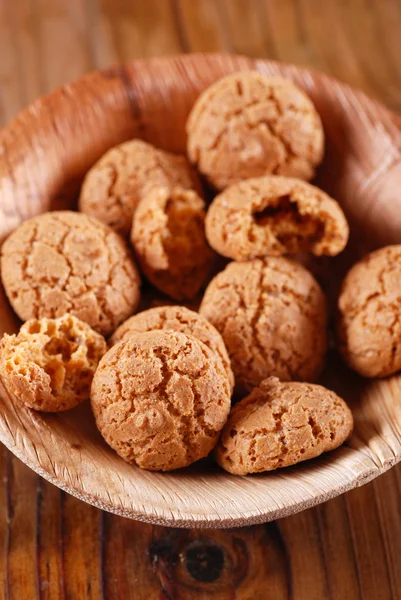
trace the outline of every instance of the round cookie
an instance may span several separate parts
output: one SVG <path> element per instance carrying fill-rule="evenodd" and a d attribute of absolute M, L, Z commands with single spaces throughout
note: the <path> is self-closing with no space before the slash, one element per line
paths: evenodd
<path fill-rule="evenodd" d="M 145 469 L 166 471 L 184 467 L 209 454 L 217 442 L 218 436 L 227 419 L 230 408 L 230 391 L 227 377 L 220 360 L 206 345 L 192 336 L 175 331 L 151 331 L 134 335 L 112 347 L 102 359 L 94 377 L 91 394 L 91 402 L 97 425 L 105 440 L 124 460 Z"/>
<path fill-rule="evenodd" d="M 211 281 L 205 293 L 199 312 L 211 322 L 222 335 L 230 357 L 238 394 L 249 392 L 265 378 L 274 375 L 283 380 L 314 381 L 323 367 L 327 341 L 327 328 L 326 302 L 323 292 L 311 273 L 298 263 L 283 257 L 268 257 L 241 263 L 232 262 Z"/>
<path fill-rule="evenodd" d="M 1 253 L 1 276 L 6 293 L 15 312 L 23 321 L 34 318 L 56 318 L 68 312 L 86 322 L 102 334 L 107 335 L 113 332 L 119 324 L 135 312 L 139 302 L 140 290 L 140 278 L 135 264 L 123 239 L 107 226 L 85 215 L 68 211 L 61 211 L 43 214 L 22 223 L 8 238 L 3 245 Z"/>
<path fill-rule="evenodd" d="M 239 72 L 220 79 L 201 94 L 192 109 L 187 122 L 187 152 L 190 160 L 214 187 L 221 190 L 241 180 L 271 174 L 283 175 L 309 180 L 313 178 L 316 166 L 322 161 L 324 149 L 324 133 L 320 118 L 311 100 L 290 81 L 279 77 L 269 77 L 256 72 Z"/>
<path fill-rule="evenodd" d="M 150 282 L 158 289 L 176 300 L 193 299 L 209 277 L 215 256 L 207 243 L 204 230 L 205 204 L 196 192 L 177 188 L 171 191 L 164 187 L 154 187 L 138 206 L 133 221 L 131 240 L 142 271 Z"/>
<path fill-rule="evenodd" d="M 289 466 L 318 456 L 324 452 L 330 451 L 340 446 L 351 435 L 353 428 L 353 419 L 352 414 L 346 403 L 333 392 L 319 385 L 293 382 L 289 383 L 282 383 L 274 376 L 263 381 L 251 394 L 235 405 L 224 428 L 215 453 L 217 461 L 224 469 L 234 474 L 242 475 L 267 471 Z"/>
<path fill-rule="evenodd" d="M 131 229 L 133 213 L 139 202 L 153 185 L 163 186 L 171 189 L 177 185 L 185 189 L 200 189 L 200 184 L 196 174 L 185 156 L 172 154 L 158 149 L 150 144 L 138 139 L 134 139 L 117 146 L 108 151 L 92 168 L 87 174 L 82 186 L 79 202 L 79 207 L 82 212 L 97 218 L 128 238 Z"/>
<path fill-rule="evenodd" d="M 104 338 L 85 323 L 67 314 L 57 319 L 34 319 L 24 323 L 17 335 L 4 335 L 0 342 L 0 375 L 3 383 L 9 392 L 31 408 L 42 412 L 58 412 L 71 409 L 89 398 L 91 383 L 99 361 L 108 349 Z"/>
<path fill-rule="evenodd" d="M 338 303 L 338 326 L 339 348 L 349 366 L 365 377 L 381 377 L 389 375 L 401 369 L 401 244 L 382 248 L 367 255 L 350 269 L 343 282 Z"/>
<path fill-rule="evenodd" d="M 198 313 L 181 306 L 163 306 L 153 308 L 137 314 L 130 318 L 119 327 L 110 339 L 110 344 L 113 345 L 121 340 L 125 340 L 137 333 L 155 330 L 172 330 L 192 335 L 211 349 L 220 359 L 229 381 L 231 390 L 234 385 L 234 379 L 227 350 L 220 334 L 213 325 Z"/>
<path fill-rule="evenodd" d="M 286 253 L 311 252 L 316 255 L 335 255 L 343 250 L 348 240 L 349 228 L 345 217 L 338 203 L 317 187 L 297 179 L 272 175 L 243 181 L 230 187 L 217 196 L 210 206 L 205 221 L 206 235 L 210 245 L 222 255 L 237 260 L 247 260 L 268 255 L 281 255 Z"/>

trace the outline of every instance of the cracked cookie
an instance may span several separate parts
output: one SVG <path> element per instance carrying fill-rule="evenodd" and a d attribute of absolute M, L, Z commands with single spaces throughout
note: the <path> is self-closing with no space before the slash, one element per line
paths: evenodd
<path fill-rule="evenodd" d="M 198 313 L 181 306 L 163 306 L 150 309 L 137 314 L 130 318 L 119 327 L 110 339 L 110 343 L 113 345 L 119 341 L 127 339 L 136 333 L 157 330 L 172 330 L 181 332 L 185 334 L 190 334 L 208 346 L 220 359 L 229 381 L 231 390 L 234 385 L 234 379 L 227 350 L 220 334 L 213 325 Z"/>
<path fill-rule="evenodd" d="M 265 378 L 274 375 L 283 380 L 312 381 L 318 376 L 323 366 L 327 343 L 327 330 L 326 300 L 320 287 L 309 271 L 295 261 L 282 257 L 268 257 L 245 262 L 232 262 L 211 281 L 205 293 L 199 312 L 213 324 L 222 336 L 228 351 L 235 379 L 236 390 L 239 394 L 249 392 Z"/>
<path fill-rule="evenodd" d="M 4 385 L 9 392 L 31 408 L 42 412 L 57 412 L 71 409 L 89 398 L 92 379 L 100 359 L 106 352 L 107 346 L 103 337 L 92 329 L 89 325 L 70 315 L 67 314 L 57 319 L 32 319 L 23 324 L 17 335 L 4 335 L 0 342 L 0 375 Z"/>
<path fill-rule="evenodd" d="M 381 377 L 389 375 L 401 369 L 401 244 L 382 248 L 367 255 L 350 269 L 343 282 L 338 303 L 338 327 L 339 349 L 350 367 L 365 377 Z"/>
<path fill-rule="evenodd" d="M 310 252 L 316 255 L 336 255 L 343 250 L 348 240 L 349 228 L 345 217 L 338 203 L 317 187 L 296 179 L 277 176 L 267 176 L 245 180 L 230 187 L 217 196 L 209 207 L 205 222 L 207 239 L 212 248 L 222 255 L 237 260 L 247 260 L 268 255 L 279 255 L 287 253 Z"/>
<path fill-rule="evenodd" d="M 184 467 L 208 455 L 215 445 L 219 434 L 227 419 L 230 408 L 230 391 L 227 377 L 220 360 L 206 345 L 192 336 L 175 331 L 153 331 L 136 334 L 112 347 L 101 360 L 92 384 L 91 402 L 97 425 L 105 440 L 123 459 L 144 469 L 166 471 Z"/>
<path fill-rule="evenodd" d="M 172 154 L 158 149 L 150 144 L 138 139 L 134 139 L 111 149 L 97 162 L 87 174 L 82 186 L 79 202 L 79 206 L 81 211 L 102 221 L 126 237 L 130 235 L 133 213 L 139 202 L 153 185 L 163 186 L 171 189 L 177 186 L 187 189 L 200 190 L 200 184 L 196 174 L 185 156 Z"/>
<path fill-rule="evenodd" d="M 204 91 L 199 97 L 191 111 L 186 126 L 188 138 L 187 149 L 189 159 L 214 187 L 221 190 L 243 179 L 271 174 L 290 176 L 308 180 L 312 179 L 316 168 L 323 158 L 324 146 L 324 133 L 320 118 L 311 100 L 296 86 L 290 81 L 279 77 L 269 77 L 256 72 L 239 72 L 222 78 Z"/>
<path fill-rule="evenodd" d="M 140 278 L 135 264 L 123 239 L 109 227 L 85 215 L 67 211 L 59 211 L 40 215 L 22 223 L 4 242 L 1 252 L 1 276 L 6 293 L 14 310 L 22 320 L 59 317 L 68 312 L 87 323 L 104 335 L 112 333 L 118 325 L 135 312 L 139 302 L 140 290 Z"/>
<path fill-rule="evenodd" d="M 213 267 L 215 255 L 207 243 L 204 230 L 205 204 L 202 198 L 194 191 L 177 188 L 173 190 L 163 187 L 154 187 L 138 206 L 133 221 L 131 240 L 142 271 L 149 281 L 161 291 L 177 300 L 191 299 L 195 297 L 208 278 Z"/>
<path fill-rule="evenodd" d="M 224 469 L 234 474 L 242 475 L 267 471 L 289 466 L 318 456 L 324 452 L 330 451 L 338 447 L 351 436 L 353 428 L 353 419 L 352 414 L 346 403 L 333 392 L 319 385 L 292 382 L 283 384 L 276 377 L 270 377 L 263 382 L 233 408 L 226 424 L 215 452 L 217 461 Z"/>

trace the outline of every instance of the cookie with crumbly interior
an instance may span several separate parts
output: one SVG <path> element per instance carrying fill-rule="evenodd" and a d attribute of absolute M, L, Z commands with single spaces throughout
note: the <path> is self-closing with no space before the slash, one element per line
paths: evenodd
<path fill-rule="evenodd" d="M 338 203 L 324 192 L 312 185 L 297 179 L 277 176 L 266 176 L 246 180 L 230 187 L 217 196 L 210 206 L 205 220 L 206 234 L 209 243 L 220 255 L 237 260 L 246 260 L 271 255 L 294 254 L 300 252 L 311 252 L 316 255 L 336 255 L 343 250 L 348 240 L 349 230 L 347 221 Z"/>
<path fill-rule="evenodd" d="M 134 212 L 139 202 L 153 185 L 162 186 L 172 189 L 177 186 L 187 189 L 201 190 L 201 186 L 195 171 L 184 155 L 178 155 L 163 151 L 140 139 L 135 139 L 119 145 L 109 150 L 100 159 L 88 172 L 83 183 L 79 200 L 79 207 L 81 211 L 100 220 L 114 229 L 125 237 L 129 237 Z"/>
<path fill-rule="evenodd" d="M 298 263 L 283 257 L 268 257 L 245 262 L 232 262 L 213 279 L 206 290 L 199 312 L 213 324 L 222 336 L 229 354 L 235 379 L 236 392 L 247 393 L 269 376 L 277 376 L 283 380 L 313 381 L 317 378 L 324 364 L 327 342 L 327 313 L 325 296 L 311 273 Z"/>
<path fill-rule="evenodd" d="M 294 382 L 281 383 L 277 378 L 272 377 L 265 380 L 248 396 L 235 405 L 222 432 L 220 440 L 215 452 L 217 462 L 228 472 L 239 475 L 268 471 L 292 465 L 318 456 L 324 452 L 330 451 L 338 447 L 351 436 L 353 428 L 353 419 L 351 411 L 345 402 L 333 392 L 319 385 Z"/>
<path fill-rule="evenodd" d="M 112 345 L 122 340 L 125 340 L 137 333 L 155 330 L 172 330 L 192 335 L 204 343 L 220 358 L 232 390 L 234 383 L 234 379 L 227 350 L 220 334 L 213 325 L 198 313 L 188 309 L 183 306 L 161 306 L 146 310 L 130 318 L 119 327 L 108 342 Z"/>
<path fill-rule="evenodd" d="M 215 188 L 221 190 L 241 180 L 271 174 L 288 176 L 308 180 L 313 178 L 316 168 L 322 160 L 324 151 L 324 133 L 321 120 L 310 98 L 289 80 L 278 77 L 272 77 L 251 71 L 235 73 L 222 78 L 205 90 L 195 102 L 187 122 L 187 152 L 190 160 Z"/>
<path fill-rule="evenodd" d="M 118 325 L 134 313 L 139 303 L 140 293 L 140 277 L 132 256 L 123 238 L 104 224 L 83 214 L 67 211 L 57 211 L 42 214 L 24 222 L 6 239 L 1 250 L 1 276 L 5 291 L 14 310 L 23 321 L 31 319 L 56 318 L 68 313 L 84 321 L 104 335 L 112 333 Z"/>
<path fill-rule="evenodd" d="M 230 408 L 230 389 L 226 373 L 218 356 L 202 342 L 194 337 L 177 331 L 158 330 L 136 334 L 113 346 L 101 360 L 93 381 L 91 393 L 91 402 L 97 425 L 106 442 L 125 460 L 144 469 L 166 471 L 184 467 L 208 455 L 217 442 L 219 434 L 227 419 Z"/>
<path fill-rule="evenodd" d="M 17 335 L 4 335 L 0 342 L 0 374 L 3 384 L 10 393 L 32 409 L 45 412 L 58 412 L 71 409 L 89 398 L 92 379 L 98 364 L 108 348 L 104 338 L 87 324 L 71 315 L 67 314 L 57 319 L 32 319 L 23 324 Z"/>
<path fill-rule="evenodd" d="M 196 296 L 209 277 L 214 265 L 215 255 L 207 243 L 204 230 L 205 204 L 202 198 L 194 191 L 176 188 L 172 191 L 164 187 L 154 187 L 140 203 L 137 208 L 133 221 L 131 240 L 142 271 L 149 281 L 158 289 L 176 300 L 192 299 Z"/>
<path fill-rule="evenodd" d="M 401 244 L 384 247 L 367 255 L 350 269 L 343 282 L 338 302 L 338 331 L 339 349 L 350 367 L 365 377 L 384 377 L 399 371 L 401 366 Z"/>

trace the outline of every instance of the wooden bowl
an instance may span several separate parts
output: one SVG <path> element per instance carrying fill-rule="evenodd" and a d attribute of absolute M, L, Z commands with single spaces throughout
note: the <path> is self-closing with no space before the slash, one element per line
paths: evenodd
<path fill-rule="evenodd" d="M 401 242 L 401 121 L 380 104 L 328 77 L 308 70 L 266 61 L 227 55 L 189 55 L 185 56 L 133 61 L 127 65 L 89 74 L 35 102 L 0 133 L 0 241 L 25 219 L 53 208 L 74 207 L 82 176 L 109 147 L 138 135 L 164 149 L 182 152 L 185 148 L 185 120 L 195 99 L 202 90 L 221 76 L 237 70 L 252 69 L 271 75 L 279 74 L 291 78 L 311 96 L 323 120 L 327 143 L 326 156 L 316 182 L 341 202 L 351 224 L 352 236 L 349 248 L 339 259 L 320 262 L 317 267 L 324 280 L 329 276 L 332 291 L 344 270 L 362 252 L 388 243 Z M 268 521 L 307 508 L 369 481 L 393 466 L 401 457 L 401 375 L 375 381 L 364 381 L 346 369 L 333 353 L 323 380 L 347 399 L 354 411 L 356 425 L 354 434 L 346 446 L 312 461 L 271 473 L 242 477 L 230 476 L 207 461 L 184 470 L 167 474 L 148 472 L 129 466 L 106 445 L 97 431 L 87 405 L 61 415 L 44 415 L 13 404 L 3 387 L 0 388 L 0 440 L 17 456 L 39 474 L 64 490 L 98 507 L 130 518 L 179 527 L 229 527 Z M 19 325 L 2 292 L 0 292 L 0 333 L 14 331 Z"/>

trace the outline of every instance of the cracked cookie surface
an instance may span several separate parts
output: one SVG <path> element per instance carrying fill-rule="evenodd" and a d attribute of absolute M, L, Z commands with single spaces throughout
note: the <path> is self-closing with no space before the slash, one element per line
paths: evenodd
<path fill-rule="evenodd" d="M 162 306 L 146 310 L 130 318 L 119 327 L 110 339 L 110 343 L 113 345 L 119 341 L 127 339 L 136 333 L 157 330 L 169 330 L 178 331 L 186 334 L 190 334 L 208 346 L 220 359 L 229 381 L 231 390 L 234 385 L 234 379 L 227 350 L 220 334 L 214 326 L 202 316 L 198 313 L 181 306 Z"/>
<path fill-rule="evenodd" d="M 101 360 L 92 384 L 91 402 L 97 425 L 105 440 L 123 459 L 144 469 L 165 471 L 184 467 L 206 456 L 215 446 L 219 434 L 227 419 L 230 408 L 230 390 L 226 374 L 218 357 L 204 344 L 192 336 L 175 331 L 153 331 L 137 334 L 113 346 Z"/>
<path fill-rule="evenodd" d="M 140 290 L 140 279 L 136 266 L 124 241 L 116 232 L 94 219 L 82 214 L 66 211 L 61 211 L 42 214 L 21 224 L 4 242 L 1 252 L 1 276 L 6 293 L 15 312 L 23 321 L 34 318 L 55 318 L 69 313 L 86 322 L 103 335 L 111 334 L 119 324 L 135 312 L 139 302 Z"/>
<path fill-rule="evenodd" d="M 235 379 L 236 391 L 240 393 L 249 392 L 265 378 L 274 375 L 283 380 L 314 381 L 323 367 L 327 343 L 327 327 L 326 300 L 320 287 L 309 271 L 294 261 L 283 257 L 268 257 L 245 262 L 232 262 L 211 281 L 205 293 L 199 312 L 211 322 L 222 335 L 230 357 Z"/>
<path fill-rule="evenodd" d="M 267 471 L 289 466 L 318 456 L 324 452 L 337 448 L 351 435 L 353 427 L 352 413 L 345 402 L 333 392 L 319 385 L 294 382 L 282 383 L 276 378 L 272 377 L 263 381 L 251 394 L 235 405 L 224 428 L 215 453 L 217 461 L 224 469 L 234 474 L 242 475 Z"/>
<path fill-rule="evenodd" d="M 100 359 L 105 354 L 107 347 L 105 339 L 87 324 L 68 314 L 56 319 L 29 320 L 23 325 L 17 335 L 4 335 L 0 342 L 0 376 L 7 390 L 32 409 L 45 412 L 58 412 L 72 408 L 89 398 L 92 379 Z"/>
<path fill-rule="evenodd" d="M 349 366 L 365 377 L 381 377 L 389 375 L 401 369 L 401 244 L 382 248 L 367 255 L 350 269 L 343 282 L 338 303 L 338 326 L 339 348 Z"/>
<path fill-rule="evenodd" d="M 207 239 L 212 247 L 223 256 L 238 260 L 247 260 L 268 255 L 280 255 L 288 253 L 311 252 L 316 255 L 335 255 L 343 250 L 348 240 L 349 230 L 346 219 L 338 203 L 317 187 L 296 179 L 277 176 L 267 176 L 245 180 L 230 187 L 217 196 L 209 207 L 205 222 Z"/>
<path fill-rule="evenodd" d="M 134 139 L 111 149 L 95 164 L 87 174 L 82 186 L 79 202 L 80 210 L 85 213 L 98 219 L 111 227 L 126 237 L 130 234 L 133 214 L 139 202 L 153 185 L 163 186 L 171 189 L 177 185 L 187 190 L 192 188 L 200 190 L 200 184 L 196 174 L 185 156 L 172 154 L 158 149 L 148 143 L 138 139 Z"/>
<path fill-rule="evenodd" d="M 196 192 L 179 188 L 172 190 L 162 187 L 154 187 L 138 205 L 133 222 L 131 238 L 135 253 L 144 274 L 151 283 L 162 292 L 177 300 L 191 299 L 195 297 L 210 275 L 214 263 L 215 255 L 207 243 L 204 229 L 205 205 L 203 200 Z"/>
<path fill-rule="evenodd" d="M 187 121 L 187 152 L 191 161 L 215 188 L 222 189 L 243 179 L 271 174 L 290 176 L 308 180 L 313 178 L 316 166 L 322 161 L 324 149 L 324 133 L 320 118 L 311 100 L 290 81 L 279 77 L 269 77 L 256 72 L 239 72 L 222 78 L 203 92 L 194 105 Z"/>

